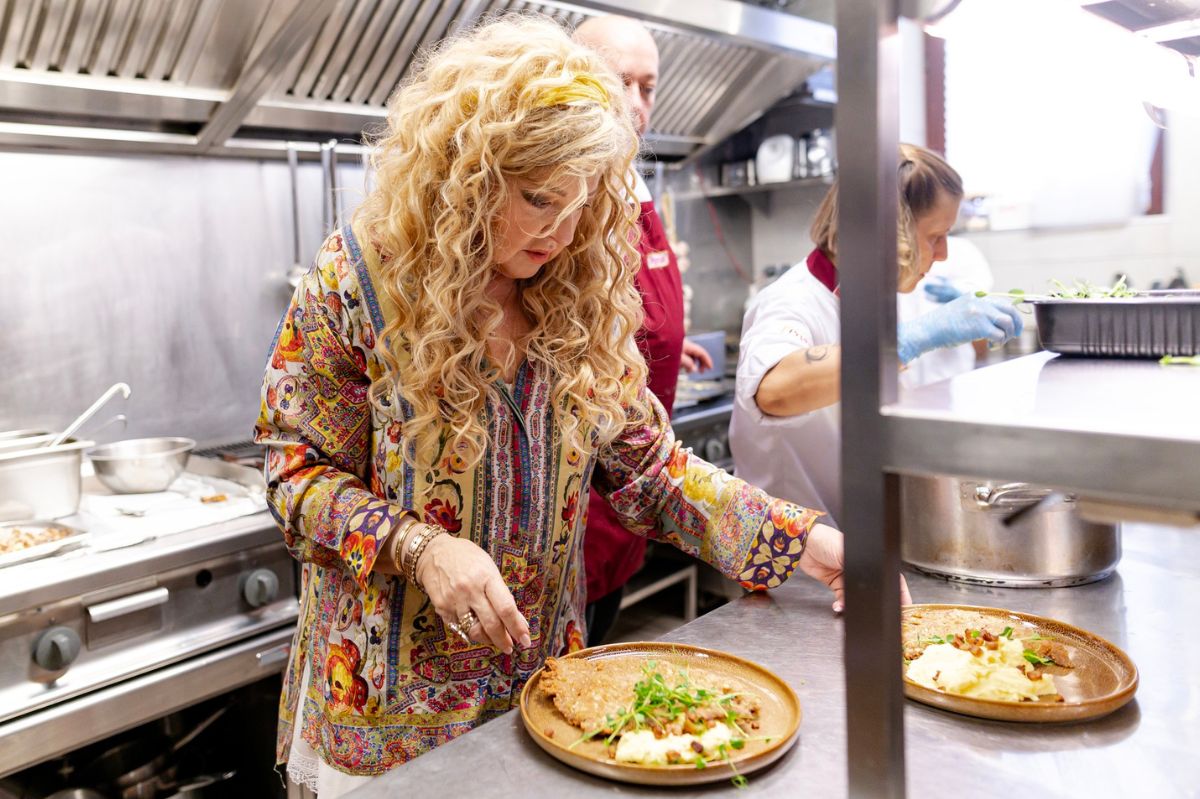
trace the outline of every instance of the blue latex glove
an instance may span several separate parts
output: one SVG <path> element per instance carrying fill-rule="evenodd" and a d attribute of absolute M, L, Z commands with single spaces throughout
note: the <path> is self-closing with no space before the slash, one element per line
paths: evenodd
<path fill-rule="evenodd" d="M 955 346 L 980 339 L 999 344 L 1021 334 L 1023 325 L 1019 312 L 1010 301 L 980 298 L 968 293 L 916 319 L 900 324 L 898 328 L 898 348 L 901 361 L 906 363 L 933 349 Z"/>
<path fill-rule="evenodd" d="M 956 299 L 961 296 L 963 292 L 956 288 L 944 277 L 937 276 L 930 279 L 924 287 L 924 292 L 929 300 L 940 303 L 947 303 Z"/>

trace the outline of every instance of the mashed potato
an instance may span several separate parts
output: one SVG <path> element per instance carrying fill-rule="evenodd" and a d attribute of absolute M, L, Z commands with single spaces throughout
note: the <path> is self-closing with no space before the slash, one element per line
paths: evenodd
<path fill-rule="evenodd" d="M 1032 680 L 1026 675 L 1030 666 L 1024 658 L 1024 644 L 1018 640 L 1000 638 L 997 649 L 982 648 L 978 656 L 947 643 L 928 645 L 920 656 L 909 664 L 906 675 L 913 682 L 928 688 L 975 698 L 1006 701 L 1032 700 L 1057 693 L 1052 675 L 1043 674 L 1040 679 Z"/>
<path fill-rule="evenodd" d="M 718 747 L 729 743 L 734 737 L 734 731 L 727 723 L 717 723 L 698 737 L 691 734 L 668 735 L 657 739 L 653 732 L 647 729 L 623 733 L 619 739 L 614 757 L 616 761 L 652 765 L 659 765 L 671 762 L 667 754 L 673 752 L 680 756 L 674 760 L 693 761 L 697 754 L 702 754 L 706 758 L 716 757 Z M 697 741 L 703 749 L 703 753 L 697 753 L 691 745 Z"/>

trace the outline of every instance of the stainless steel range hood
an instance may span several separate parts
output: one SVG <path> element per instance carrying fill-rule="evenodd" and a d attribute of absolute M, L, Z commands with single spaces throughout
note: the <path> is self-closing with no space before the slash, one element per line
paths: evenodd
<path fill-rule="evenodd" d="M 0 0 L 0 146 L 11 148 L 57 148 L 248 155 L 283 154 L 285 140 L 317 142 L 328 137 L 356 140 L 364 127 L 383 121 L 387 97 L 412 66 L 414 53 L 490 14 L 512 11 L 541 12 L 573 27 L 591 14 L 622 13 L 645 20 L 662 52 L 661 85 L 649 140 L 654 151 L 664 159 L 692 156 L 741 128 L 835 57 L 835 31 L 830 25 L 730 0 L 579 0 L 575 2 L 509 0 Z"/>

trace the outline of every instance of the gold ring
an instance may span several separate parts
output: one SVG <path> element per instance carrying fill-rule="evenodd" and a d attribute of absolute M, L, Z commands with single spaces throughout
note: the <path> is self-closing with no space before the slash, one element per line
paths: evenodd
<path fill-rule="evenodd" d="M 473 610 L 469 610 L 459 618 L 457 622 L 449 622 L 446 626 L 466 643 L 470 644 L 469 630 L 478 622 L 478 618 Z"/>
<path fill-rule="evenodd" d="M 478 618 L 474 611 L 469 609 L 458 619 L 457 626 L 465 633 L 469 633 L 470 629 L 478 622 Z"/>

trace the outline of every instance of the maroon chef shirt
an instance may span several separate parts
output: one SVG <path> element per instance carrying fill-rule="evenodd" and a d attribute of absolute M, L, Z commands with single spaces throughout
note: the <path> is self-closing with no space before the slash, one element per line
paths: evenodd
<path fill-rule="evenodd" d="M 643 301 L 644 324 L 636 340 L 648 366 L 648 386 L 670 414 L 672 409 L 678 380 L 684 334 L 682 283 L 675 255 L 670 248 L 663 225 L 651 200 L 640 204 L 639 224 L 641 233 L 637 248 L 641 256 L 641 266 L 635 281 Z M 646 547 L 646 539 L 625 530 L 608 503 L 593 488 L 589 500 L 587 525 L 584 538 L 587 602 L 591 603 L 622 587 L 641 565 Z"/>

